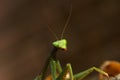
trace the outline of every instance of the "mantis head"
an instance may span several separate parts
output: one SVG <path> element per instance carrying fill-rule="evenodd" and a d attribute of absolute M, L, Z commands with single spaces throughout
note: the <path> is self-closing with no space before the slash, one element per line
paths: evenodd
<path fill-rule="evenodd" d="M 67 49 L 67 40 L 65 39 L 60 39 L 62 40 L 58 40 L 52 43 L 54 47 L 55 46 L 57 48 L 61 49 L 66 51 Z"/>

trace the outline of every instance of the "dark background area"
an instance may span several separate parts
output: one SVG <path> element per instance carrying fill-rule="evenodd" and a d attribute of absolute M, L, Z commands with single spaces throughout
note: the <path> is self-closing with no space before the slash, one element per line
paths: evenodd
<path fill-rule="evenodd" d="M 50 25 L 51 27 L 60 38 L 60 36 L 70 10 L 70 6 L 72 3 L 72 14 L 71 19 L 67 28 L 64 34 L 64 39 L 65 37 L 68 41 L 68 50 L 67 52 L 59 51 L 58 55 L 57 55 L 61 62 L 64 67 L 66 63 L 70 62 L 72 65 L 75 74 L 76 72 L 82 71 L 93 66 L 95 66 L 99 67 L 103 61 L 108 60 L 116 60 L 120 61 L 120 27 L 120 0 L 0 0 L 0 79 L 3 80 L 33 80 L 34 77 L 40 72 L 41 72 L 43 66 L 49 54 L 52 49 L 52 47 L 51 43 L 57 39 L 52 35 L 52 34 L 47 27 L 47 25 Z"/>

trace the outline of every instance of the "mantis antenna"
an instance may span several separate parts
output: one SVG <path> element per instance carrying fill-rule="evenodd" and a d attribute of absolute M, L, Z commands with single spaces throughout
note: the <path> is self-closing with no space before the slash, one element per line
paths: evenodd
<path fill-rule="evenodd" d="M 64 33 L 69 23 L 71 16 L 72 10 L 72 6 L 71 4 L 69 14 L 66 22 L 65 23 L 63 30 L 62 30 L 60 39 L 62 39 L 64 35 Z M 51 28 L 48 24 L 48 28 L 53 35 L 54 35 L 57 40 L 59 40 L 58 36 L 56 34 Z"/>
<path fill-rule="evenodd" d="M 57 40 L 58 40 L 58 36 L 56 34 L 51 28 L 48 24 L 48 28 L 53 35 L 54 35 Z"/>
<path fill-rule="evenodd" d="M 64 26 L 63 30 L 61 34 L 61 39 L 62 39 L 65 31 L 67 27 L 71 17 L 72 9 L 72 4 L 70 7 L 70 11 L 66 22 Z"/>

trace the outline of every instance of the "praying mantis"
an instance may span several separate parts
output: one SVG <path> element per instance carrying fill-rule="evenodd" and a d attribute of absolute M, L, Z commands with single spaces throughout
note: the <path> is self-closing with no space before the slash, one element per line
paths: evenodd
<path fill-rule="evenodd" d="M 68 17 L 63 30 L 62 32 L 61 39 L 58 40 L 52 43 L 53 47 L 53 49 L 50 54 L 50 55 L 46 61 L 44 68 L 43 66 L 43 70 L 40 76 L 39 74 L 34 80 L 81 80 L 87 76 L 88 75 L 95 70 L 96 71 L 103 75 L 105 75 L 109 80 L 109 77 L 107 73 L 98 68 L 94 67 L 88 69 L 82 72 L 75 74 L 73 74 L 72 68 L 70 63 L 66 63 L 68 64 L 63 68 L 62 68 L 60 63 L 58 59 L 56 58 L 56 54 L 58 50 L 62 50 L 66 51 L 67 49 L 67 40 L 62 38 L 65 30 L 69 22 L 71 15 L 72 9 L 71 9 Z M 50 77 L 46 77 L 48 67 L 50 67 L 51 71 L 50 75 L 51 75 Z"/>

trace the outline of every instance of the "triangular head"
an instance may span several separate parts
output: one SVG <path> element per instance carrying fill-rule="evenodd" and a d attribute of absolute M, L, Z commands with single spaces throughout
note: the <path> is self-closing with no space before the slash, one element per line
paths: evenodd
<path fill-rule="evenodd" d="M 60 39 L 62 40 L 58 40 L 52 43 L 54 47 L 61 49 L 66 51 L 67 49 L 67 40 L 65 39 Z"/>

